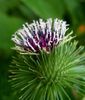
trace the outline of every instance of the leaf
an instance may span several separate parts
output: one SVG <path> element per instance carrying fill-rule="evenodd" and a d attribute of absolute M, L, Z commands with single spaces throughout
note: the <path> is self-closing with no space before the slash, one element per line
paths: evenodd
<path fill-rule="evenodd" d="M 68 8 L 66 8 L 70 15 L 72 19 L 74 25 L 80 23 L 79 20 L 82 20 L 83 16 L 84 18 L 83 14 L 80 4 L 81 3 L 77 0 L 71 0 L 71 2 L 68 1 L 70 0 L 64 0 L 65 6 Z M 75 11 L 79 10 L 78 11 L 78 12 Z"/>
<path fill-rule="evenodd" d="M 35 13 L 29 8 L 25 6 L 22 4 L 20 4 L 19 7 L 20 12 L 22 13 L 24 18 L 28 20 L 29 20 L 30 23 L 33 19 L 37 19 L 37 17 Z"/>
<path fill-rule="evenodd" d="M 51 18 L 60 17 L 61 18 L 64 12 L 63 5 L 64 7 L 63 2 L 62 4 L 60 0 L 55 1 L 57 0 L 36 0 L 38 1 L 32 0 L 22 0 L 22 1 L 25 5 L 31 9 L 38 15 L 41 17 L 46 18 L 53 17 Z"/>
<path fill-rule="evenodd" d="M 23 22 L 23 20 L 18 18 L 12 17 L 10 17 L 2 13 L 0 13 L 0 24 L 1 22 L 0 27 L 0 49 L 5 50 L 7 52 L 11 50 L 9 49 L 13 46 L 11 46 L 12 42 L 11 39 L 11 35 L 20 27 Z"/>
<path fill-rule="evenodd" d="M 15 0 L 0 0 L 0 11 L 2 12 L 6 12 L 8 9 L 13 8 L 19 4 L 19 1 Z"/>

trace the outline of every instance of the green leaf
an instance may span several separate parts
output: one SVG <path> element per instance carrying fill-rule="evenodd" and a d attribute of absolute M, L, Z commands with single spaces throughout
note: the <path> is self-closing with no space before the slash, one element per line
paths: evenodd
<path fill-rule="evenodd" d="M 23 20 L 15 17 L 11 17 L 6 15 L 2 13 L 0 13 L 0 24 L 1 22 L 0 27 L 0 49 L 5 50 L 3 51 L 9 52 L 11 47 L 12 47 L 11 43 L 12 43 L 11 39 L 11 35 L 20 27 L 23 22 Z"/>
<path fill-rule="evenodd" d="M 14 7 L 19 5 L 19 1 L 15 0 L 0 0 L 0 11 L 3 12 L 7 12 L 8 10 L 9 9 L 14 8 Z"/>
<path fill-rule="evenodd" d="M 55 1 L 57 0 L 36 0 L 38 1 L 34 0 L 22 0 L 23 3 L 28 7 L 34 11 L 34 13 L 35 13 L 41 17 L 46 18 L 53 17 L 51 18 L 60 17 L 61 18 L 64 12 L 64 8 L 62 7 L 64 7 L 63 2 L 62 4 L 60 0 Z"/>
<path fill-rule="evenodd" d="M 83 15 L 83 14 L 79 0 L 71 0 L 71 2 L 68 1 L 70 0 L 63 0 L 65 5 L 67 8 L 66 8 L 71 17 L 72 20 L 74 25 L 75 25 L 79 23 L 80 23 L 79 20 L 83 21 L 82 20 L 84 16 Z M 75 11 L 79 10 L 78 11 L 78 12 Z"/>

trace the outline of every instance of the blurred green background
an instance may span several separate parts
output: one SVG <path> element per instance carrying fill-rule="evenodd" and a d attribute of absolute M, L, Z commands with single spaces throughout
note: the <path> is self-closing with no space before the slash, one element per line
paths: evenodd
<path fill-rule="evenodd" d="M 9 75 L 8 71 L 9 67 L 12 57 L 13 54 L 14 56 L 14 51 L 10 48 L 14 46 L 11 40 L 11 35 L 19 28 L 20 28 L 23 23 L 28 22 L 32 22 L 32 20 L 36 20 L 40 18 L 46 19 L 49 18 L 56 18 L 56 17 L 60 19 L 66 20 L 69 25 L 70 23 L 70 29 L 73 29 L 74 33 L 74 36 L 76 33 L 77 37 L 76 39 L 79 41 L 78 47 L 80 45 L 84 45 L 85 47 L 85 0 L 0 0 L 0 100 L 17 100 L 17 98 L 13 95 L 15 94 L 12 90 L 9 82 L 8 81 L 8 75 Z M 76 96 L 74 92 L 74 100 L 85 100 L 83 96 L 77 95 Z"/>

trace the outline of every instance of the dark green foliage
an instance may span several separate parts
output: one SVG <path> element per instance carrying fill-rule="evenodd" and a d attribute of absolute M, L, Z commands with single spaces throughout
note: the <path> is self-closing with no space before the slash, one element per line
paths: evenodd
<path fill-rule="evenodd" d="M 67 90 L 68 88 L 75 89 L 79 92 L 82 92 L 84 95 L 85 91 L 83 87 L 82 89 L 82 86 L 85 87 L 85 79 L 84 81 L 85 73 L 85 54 L 81 54 L 81 52 L 83 48 L 81 47 L 77 49 L 76 48 L 76 42 L 70 43 L 71 42 L 63 44 L 62 43 L 52 50 L 52 52 L 48 54 L 42 51 L 37 55 L 24 55 L 18 54 L 18 56 L 13 58 L 13 61 L 10 69 L 11 74 L 10 76 L 11 80 L 10 81 L 12 85 L 12 86 L 15 90 L 17 95 L 18 95 L 20 100 L 63 100 L 65 97 L 65 100 L 71 100 L 71 98 L 68 94 Z"/>

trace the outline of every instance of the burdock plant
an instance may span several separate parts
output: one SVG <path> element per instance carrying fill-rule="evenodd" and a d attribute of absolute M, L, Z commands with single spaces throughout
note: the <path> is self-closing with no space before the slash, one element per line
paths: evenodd
<path fill-rule="evenodd" d="M 11 79 L 11 81 L 10 79 L 13 88 L 15 88 L 16 93 L 18 96 L 20 100 L 63 100 L 65 96 L 65 100 L 71 100 L 71 99 L 67 91 L 70 91 L 67 89 L 74 89 L 84 94 L 85 92 L 84 88 L 85 84 L 85 54 L 83 53 L 82 52 L 83 47 L 76 48 L 77 42 L 72 40 L 74 37 L 71 36 L 72 32 L 69 33 L 71 34 L 67 34 L 68 26 L 65 21 L 60 20 L 56 18 L 57 19 L 51 20 L 53 19 L 47 19 L 47 21 L 43 21 L 41 18 L 39 21 L 33 21 L 33 23 L 29 24 L 28 23 L 24 24 L 22 28 L 17 31 L 12 37 L 13 43 L 14 41 L 15 45 L 14 49 L 19 52 L 17 52 L 17 56 L 15 57 L 13 57 L 13 59 L 10 70 L 11 72 L 11 76 L 10 74 Z"/>

